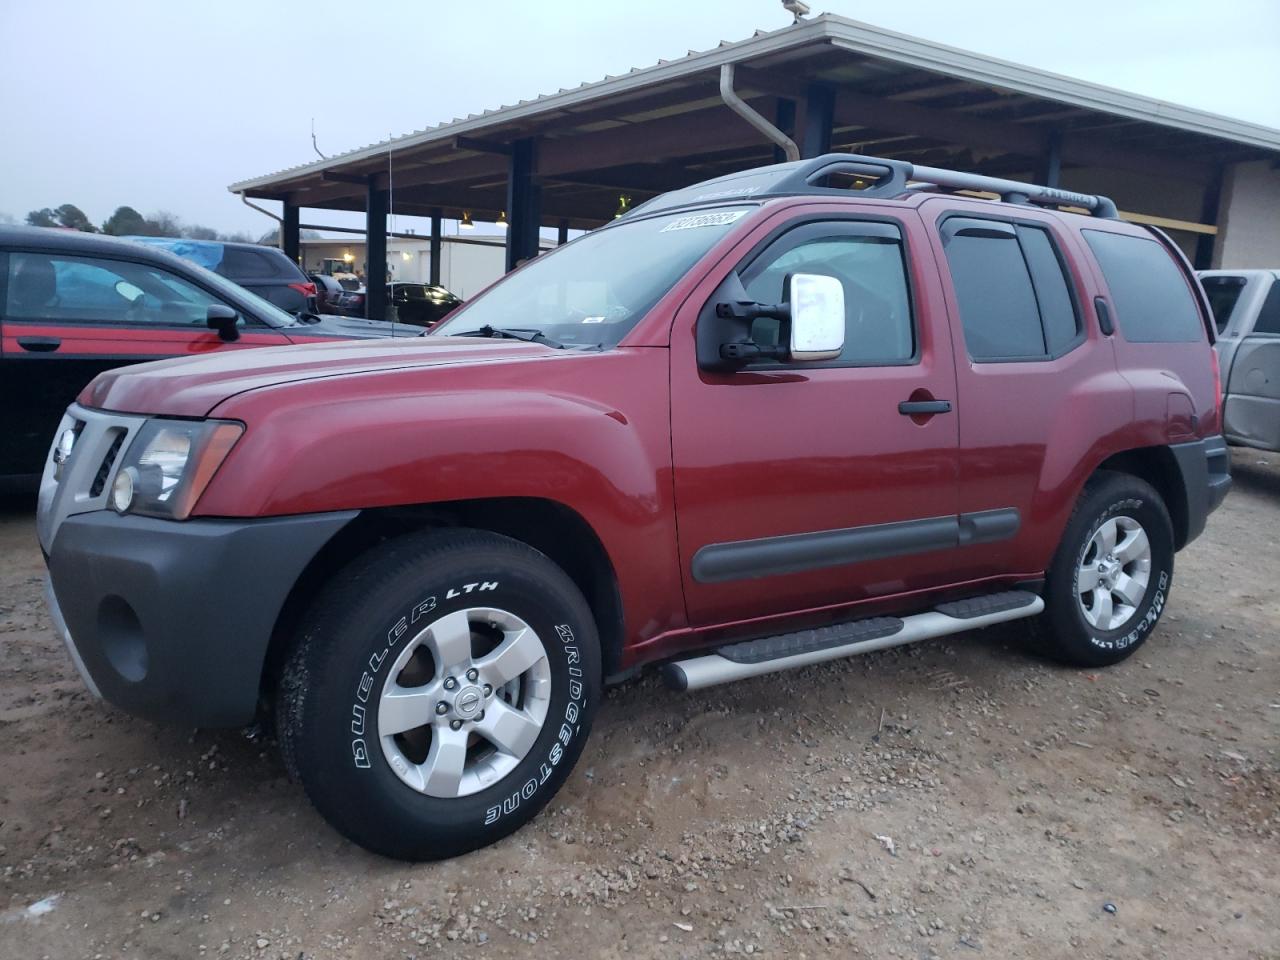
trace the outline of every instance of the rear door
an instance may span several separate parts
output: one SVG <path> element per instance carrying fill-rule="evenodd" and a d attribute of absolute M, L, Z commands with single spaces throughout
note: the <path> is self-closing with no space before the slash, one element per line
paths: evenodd
<path fill-rule="evenodd" d="M 931 235 L 943 272 L 957 356 L 957 404 L 960 431 L 959 508 L 961 514 L 998 515 L 1011 535 L 956 553 L 957 577 L 968 580 L 1009 576 L 1035 576 L 1046 567 L 1079 486 L 1078 472 L 1090 459 L 1093 446 L 1131 420 L 1131 387 L 1117 373 L 1112 346 L 1086 318 L 1084 304 L 1092 300 L 1091 277 L 1079 269 L 1078 240 L 1054 217 L 1026 207 L 1002 210 L 941 198 L 922 203 L 922 215 L 937 228 Z"/>
<path fill-rule="evenodd" d="M 883 206 L 858 213 L 767 221 L 753 235 L 754 250 L 734 266 L 749 298 L 764 303 L 783 303 L 786 278 L 793 273 L 815 273 L 840 279 L 846 297 L 846 345 L 840 359 L 823 363 L 759 362 L 730 373 L 699 369 L 692 330 L 715 306 L 711 288 L 691 296 L 677 316 L 671 350 L 672 440 L 680 553 L 690 623 L 703 626 L 878 599 L 933 587 L 948 581 L 958 534 L 956 507 L 957 420 L 944 404 L 954 399 L 955 381 L 944 308 L 937 295 L 936 268 L 913 212 L 886 218 Z M 753 334 L 757 344 L 777 341 L 778 321 L 757 321 Z M 938 401 L 937 412 L 912 416 L 900 403 Z M 720 284 L 726 273 L 724 265 L 706 282 Z"/>
<path fill-rule="evenodd" d="M 1252 333 L 1238 342 L 1233 361 L 1225 373 L 1224 435 L 1232 442 L 1280 452 L 1280 281 L 1273 281 L 1256 316 Z"/>
<path fill-rule="evenodd" d="M 155 265 L 119 258 L 80 256 L 57 251 L 13 250 L 3 256 L 3 296 L 0 300 L 0 406 L 5 442 L 0 447 L 0 476 L 38 474 L 61 414 L 90 380 L 102 371 L 134 362 L 222 350 L 288 343 L 284 335 L 242 316 L 242 337 L 228 345 L 206 326 L 207 309 L 213 303 L 234 307 L 190 280 Z"/>

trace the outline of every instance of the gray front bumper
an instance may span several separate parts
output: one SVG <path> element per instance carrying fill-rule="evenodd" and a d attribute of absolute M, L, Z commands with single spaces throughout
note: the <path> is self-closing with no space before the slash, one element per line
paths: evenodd
<path fill-rule="evenodd" d="M 356 515 L 356 511 L 250 520 L 199 519 L 179 522 L 99 511 L 66 517 L 58 527 L 48 554 L 51 588 L 50 607 L 53 618 L 89 688 L 125 711 L 153 719 L 205 727 L 242 725 L 254 719 L 267 649 L 284 603 L 303 571 L 324 545 Z"/>

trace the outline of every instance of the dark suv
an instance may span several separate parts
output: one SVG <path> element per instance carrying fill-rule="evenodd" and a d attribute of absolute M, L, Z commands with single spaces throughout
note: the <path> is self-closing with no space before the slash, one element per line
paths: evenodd
<path fill-rule="evenodd" d="M 291 314 L 318 313 L 317 286 L 301 268 L 279 249 L 258 244 L 134 236 L 125 239 L 157 246 L 215 272 L 240 285 Z"/>
<path fill-rule="evenodd" d="M 1106 198 L 864 157 L 834 155 L 744 172 L 665 195 L 527 264 L 472 299 L 425 337 L 339 351 L 285 347 L 251 368 L 216 357 L 101 375 L 64 415 L 45 471 L 37 527 L 49 564 L 53 616 L 90 687 L 128 711 L 189 726 L 245 724 L 270 703 L 286 761 L 322 813 L 349 838 L 390 856 L 439 859 L 508 835 L 550 801 L 581 754 L 606 684 L 659 664 L 671 685 L 686 691 L 1013 621 L 1042 653 L 1091 670 L 1119 662 L 1146 645 L 1174 594 L 1174 555 L 1197 538 L 1230 486 L 1208 305 L 1181 251 L 1162 233 L 1120 220 Z M 811 673 L 795 683 L 797 706 L 849 676 Z"/>
<path fill-rule="evenodd" d="M 47 439 L 69 401 L 96 375 L 109 369 L 146 360 L 266 346 L 360 338 L 420 335 L 419 327 L 342 318 L 297 318 L 227 279 L 153 245 L 71 231 L 31 227 L 0 227 L 0 488 L 23 488 L 36 485 L 47 453 Z"/>

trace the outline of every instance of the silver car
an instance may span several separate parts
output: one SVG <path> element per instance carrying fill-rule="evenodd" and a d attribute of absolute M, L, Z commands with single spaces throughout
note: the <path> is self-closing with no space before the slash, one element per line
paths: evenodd
<path fill-rule="evenodd" d="M 1197 273 L 1208 296 L 1218 329 L 1217 349 L 1223 385 L 1223 432 L 1229 443 L 1280 452 L 1280 270 L 1212 270 Z"/>

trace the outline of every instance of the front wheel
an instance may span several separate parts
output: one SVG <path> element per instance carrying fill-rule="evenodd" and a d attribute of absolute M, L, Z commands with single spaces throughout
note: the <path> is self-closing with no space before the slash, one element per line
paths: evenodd
<path fill-rule="evenodd" d="M 1174 554 L 1172 526 L 1166 506 L 1158 493 L 1147 482 L 1127 474 L 1101 471 L 1089 482 L 1065 530 L 1046 580 L 1046 608 L 1038 634 L 1043 651 L 1055 658 L 1074 665 L 1089 667 L 1111 665 L 1128 657 L 1149 637 L 1165 607 L 1172 581 Z"/>
<path fill-rule="evenodd" d="M 565 573 L 542 554 L 516 541 L 484 531 L 450 530 L 409 535 L 382 544 L 340 573 L 305 623 L 282 674 L 277 709 L 280 740 L 287 762 L 320 812 L 344 835 L 375 853 L 406 860 L 433 860 L 457 855 L 497 841 L 531 819 L 561 787 L 583 748 L 600 695 L 600 658 L 596 629 L 585 599 Z"/>

